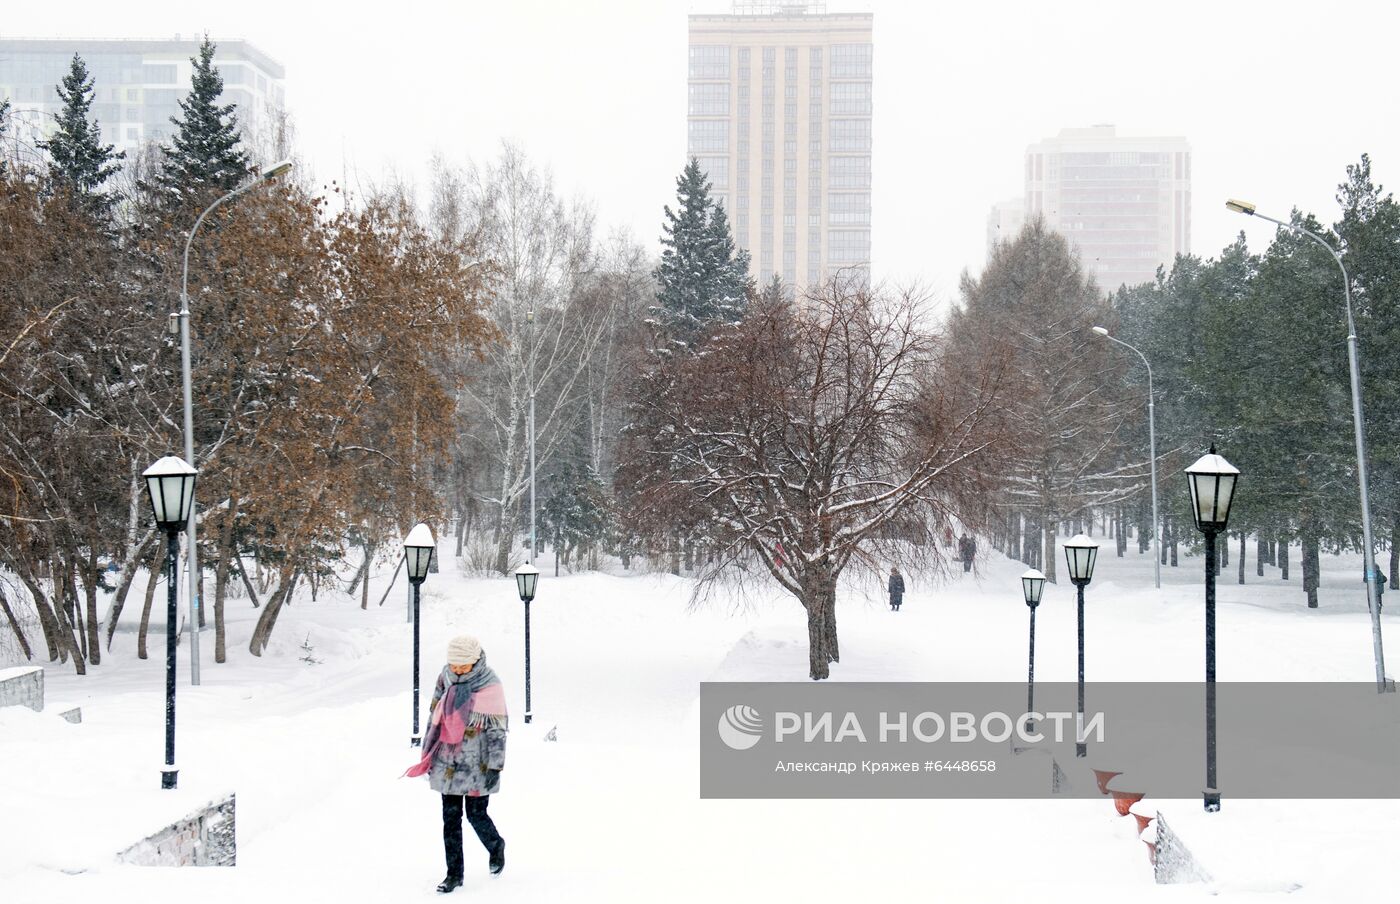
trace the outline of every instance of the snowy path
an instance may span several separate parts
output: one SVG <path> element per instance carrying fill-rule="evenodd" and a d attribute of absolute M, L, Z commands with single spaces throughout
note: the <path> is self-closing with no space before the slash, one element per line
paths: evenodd
<path fill-rule="evenodd" d="M 547 576 L 533 614 L 535 725 L 523 725 L 520 606 L 508 581 L 467 579 L 444 573 L 425 584 L 424 649 L 425 703 L 447 638 L 464 630 L 480 635 L 511 696 L 513 727 L 502 791 L 490 808 L 509 844 L 507 872 L 493 879 L 468 834 L 467 882 L 456 901 L 772 901 L 857 894 L 862 901 L 929 896 L 958 901 L 1198 899 L 1212 891 L 1205 886 L 1157 888 L 1129 820 L 1116 819 L 1105 801 L 699 801 L 695 701 L 701 680 L 800 680 L 805 674 L 802 619 L 794 603 L 779 598 L 740 613 L 686 609 L 687 583 L 669 577 Z M 0 710 L 0 883 L 5 901 L 399 901 L 430 900 L 442 869 L 437 799 L 422 782 L 396 778 L 409 764 L 408 631 L 397 591 L 383 609 L 366 613 L 344 602 L 299 603 L 285 613 L 269 656 L 253 661 L 244 651 L 253 613 L 237 608 L 231 629 L 231 665 L 207 665 L 204 687 L 189 689 L 182 655 L 179 750 L 182 795 L 238 791 L 239 866 L 232 870 L 154 870 L 117 866 L 104 854 L 103 810 L 119 806 L 128 817 L 158 804 L 163 664 L 128 660 L 129 649 L 85 682 L 50 671 L 50 698 L 82 702 L 86 722 L 78 727 L 23 711 Z M 834 675 L 842 680 L 1019 680 L 1024 670 L 1025 611 L 1014 578 L 1022 566 L 995 559 L 982 572 L 934 589 L 913 587 L 900 614 L 851 594 L 839 612 L 844 656 Z M 1284 596 L 1275 580 L 1221 588 L 1221 680 L 1366 680 L 1370 652 L 1364 614 L 1346 598 L 1346 562 L 1324 580 L 1324 611 L 1302 612 L 1296 578 Z M 1150 562 L 1108 554 L 1090 594 L 1088 670 L 1092 678 L 1196 680 L 1200 674 L 1199 559 L 1163 572 L 1170 585 L 1160 594 L 1150 589 Z M 1353 900 L 1380 872 L 1365 856 L 1400 828 L 1394 802 L 1354 804 L 1241 802 L 1235 818 L 1325 826 L 1325 842 L 1294 841 L 1288 876 L 1218 886 L 1226 899 L 1270 900 L 1301 884 L 1290 900 Z M 1069 587 L 1049 588 L 1039 621 L 1038 678 L 1072 681 L 1074 621 Z M 1216 844 L 1237 859 L 1270 845 L 1246 838 Z M 308 631 L 320 666 L 296 659 Z M 557 724 L 559 742 L 541 740 Z"/>

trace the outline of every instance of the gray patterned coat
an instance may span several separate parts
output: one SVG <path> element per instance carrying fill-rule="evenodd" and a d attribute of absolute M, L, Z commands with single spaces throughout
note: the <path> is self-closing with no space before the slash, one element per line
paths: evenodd
<path fill-rule="evenodd" d="M 475 729 L 468 727 L 461 744 L 454 748 L 444 744 L 437 749 L 429 774 L 430 786 L 436 792 L 446 795 L 461 795 L 473 797 L 492 794 L 499 790 L 500 772 L 504 767 L 505 748 L 507 731 L 503 728 Z M 449 682 L 456 684 L 466 683 L 472 675 L 458 676 L 446 666 L 437 681 L 429 712 L 436 708 Z"/>

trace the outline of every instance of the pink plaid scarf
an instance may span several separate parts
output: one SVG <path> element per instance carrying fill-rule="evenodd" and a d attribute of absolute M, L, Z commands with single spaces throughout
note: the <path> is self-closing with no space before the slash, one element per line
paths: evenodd
<path fill-rule="evenodd" d="M 422 759 L 404 773 L 404 777 L 417 777 L 427 773 L 440 746 L 456 747 L 462 743 L 467 729 L 508 728 L 508 723 L 504 689 L 494 671 L 485 665 L 484 655 L 464 682 L 449 682 L 431 715 L 426 734 Z"/>

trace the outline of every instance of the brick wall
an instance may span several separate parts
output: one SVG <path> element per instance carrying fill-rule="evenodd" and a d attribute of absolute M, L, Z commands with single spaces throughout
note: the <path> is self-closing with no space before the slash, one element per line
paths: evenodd
<path fill-rule="evenodd" d="M 0 670 L 0 707 L 22 705 L 41 712 L 44 705 L 44 676 L 42 667 L 20 667 Z"/>
<path fill-rule="evenodd" d="M 235 795 L 230 795 L 224 799 L 210 804 L 121 852 L 117 857 L 121 862 L 145 866 L 234 866 L 236 861 L 235 814 Z"/>

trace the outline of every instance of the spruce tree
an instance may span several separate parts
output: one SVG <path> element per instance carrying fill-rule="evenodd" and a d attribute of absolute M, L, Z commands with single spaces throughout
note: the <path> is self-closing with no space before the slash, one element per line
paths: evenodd
<path fill-rule="evenodd" d="M 742 314 L 750 284 L 748 274 L 749 254 L 736 248 L 723 207 L 710 198 L 710 184 L 693 156 L 677 180 L 677 210 L 666 205 L 661 263 L 653 274 L 658 282 L 657 303 L 653 310 L 660 325 L 670 340 L 691 346 L 712 323 L 737 320 Z"/>
<path fill-rule="evenodd" d="M 0 176 L 3 176 L 6 170 L 6 160 L 3 154 L 3 139 L 8 126 L 10 103 L 9 99 L 0 99 Z"/>
<path fill-rule="evenodd" d="M 103 184 L 120 169 L 117 162 L 125 157 L 124 152 L 114 152 L 114 145 L 102 145 L 99 125 L 88 116 L 95 94 L 93 81 L 82 58 L 75 53 L 68 73 L 56 90 L 63 103 L 63 110 L 57 115 L 57 127 L 51 138 L 38 144 L 50 155 L 49 170 L 51 182 L 70 191 L 74 201 L 94 214 L 104 215 L 109 212 L 115 199 L 101 190 Z"/>
<path fill-rule="evenodd" d="M 250 173 L 250 160 L 240 144 L 234 104 L 219 104 L 224 82 L 213 62 L 216 46 L 205 36 L 196 57 L 191 58 L 194 68 L 190 93 L 178 103 L 183 115 L 170 118 L 176 129 L 171 148 L 162 146 L 162 160 L 151 189 L 167 210 L 193 206 L 208 196 L 229 191 L 238 186 Z"/>

